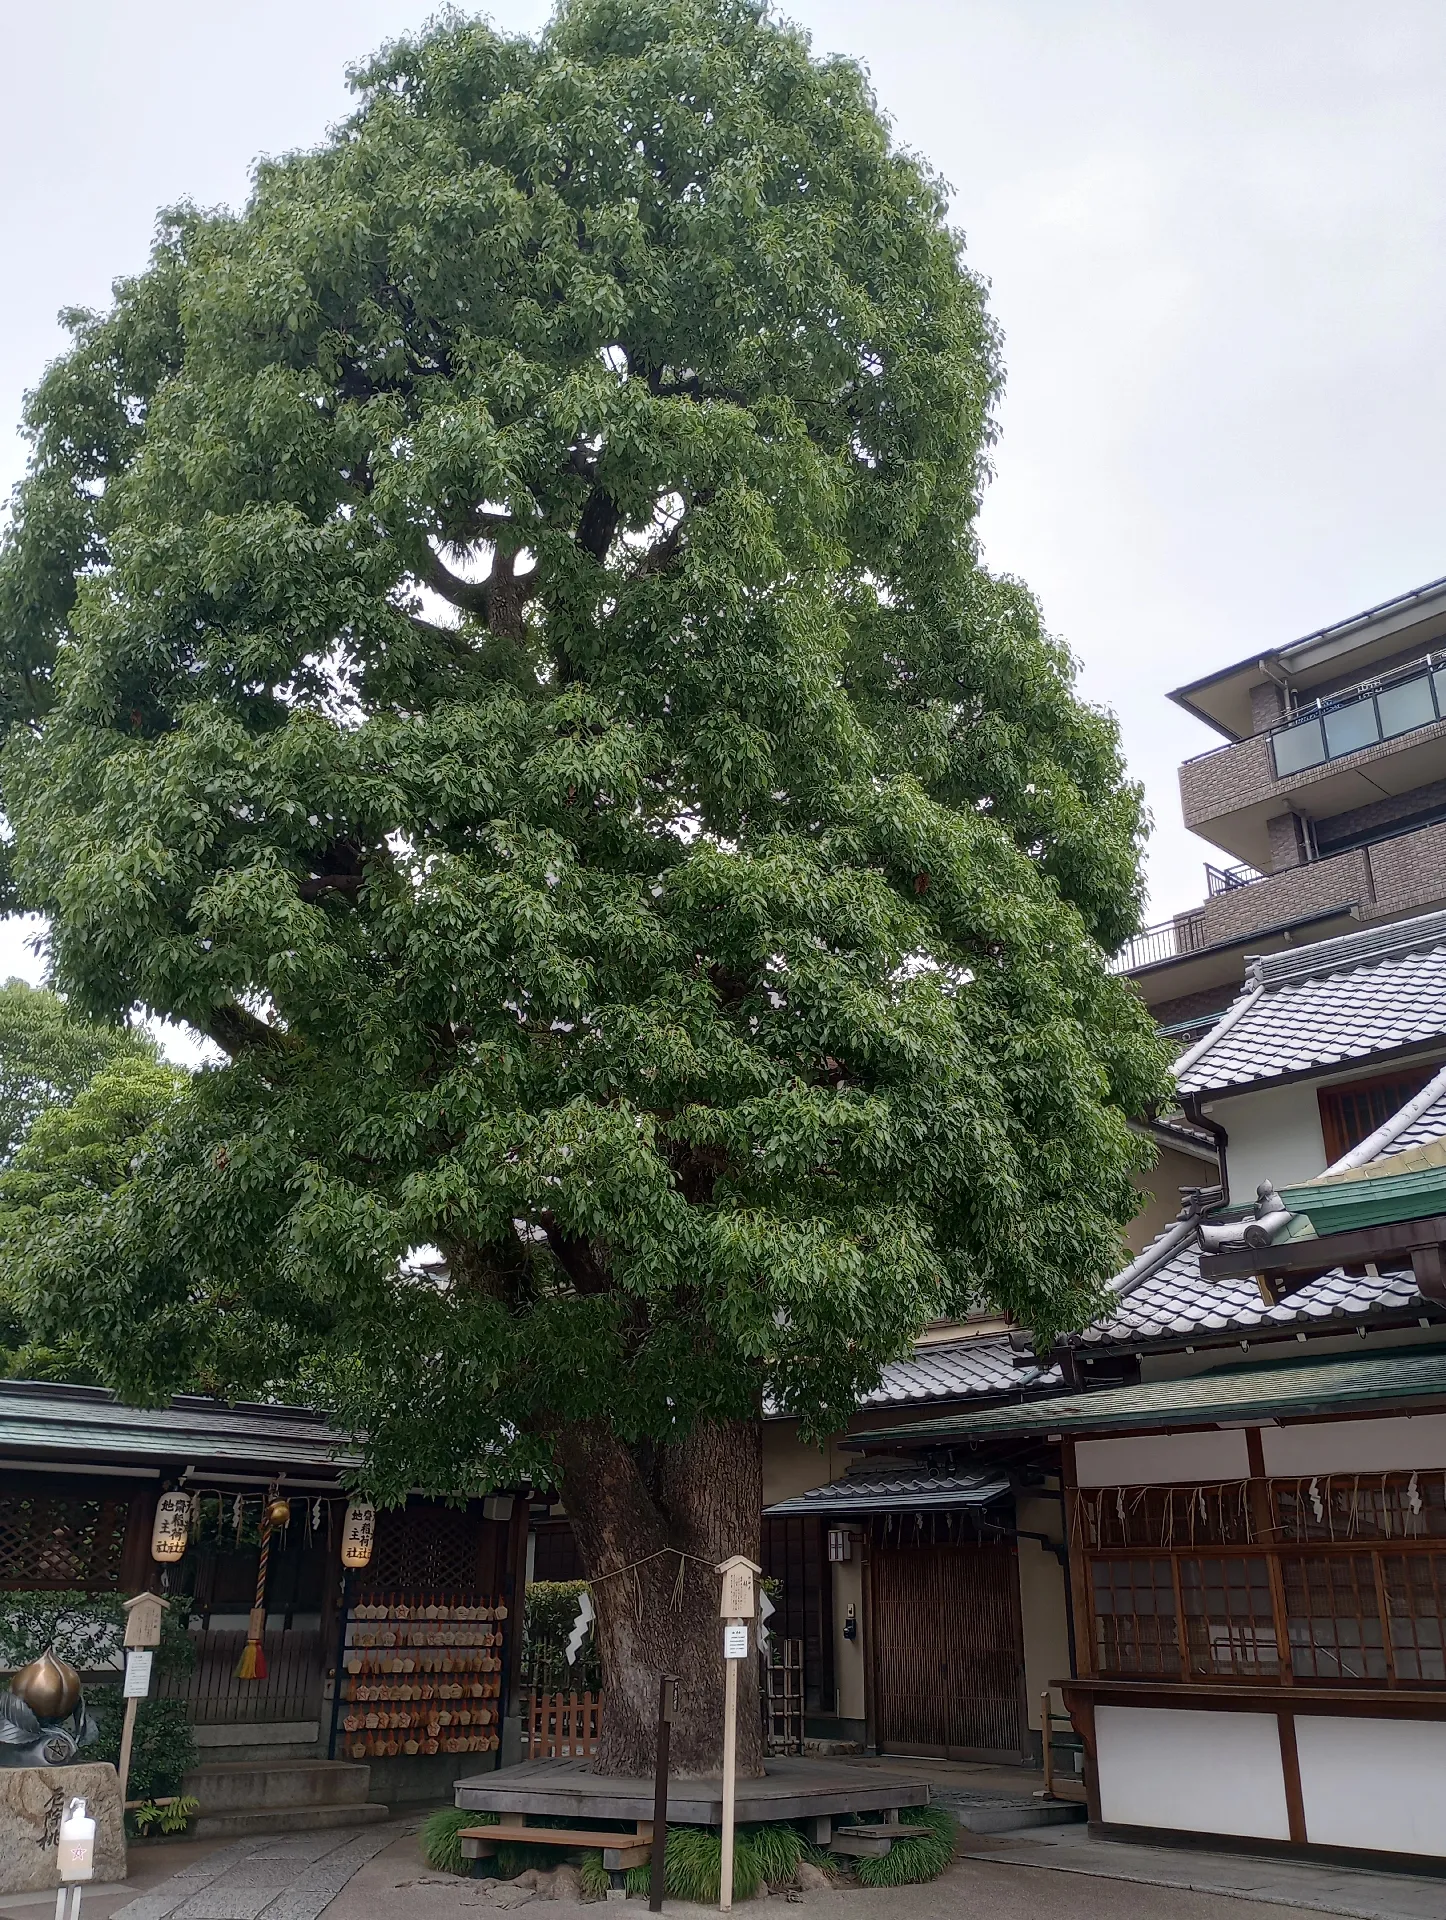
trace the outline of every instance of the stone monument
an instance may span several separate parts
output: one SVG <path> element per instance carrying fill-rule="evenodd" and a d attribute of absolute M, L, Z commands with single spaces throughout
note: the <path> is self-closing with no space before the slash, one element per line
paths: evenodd
<path fill-rule="evenodd" d="M 49 1891 L 60 1885 L 58 1869 L 59 1827 L 69 1800 L 77 1796 L 85 1798 L 89 1815 L 96 1820 L 94 1880 L 117 1881 L 126 1878 L 126 1854 L 118 1775 L 109 1762 L 62 1765 L 0 1768 L 0 1897 Z"/>

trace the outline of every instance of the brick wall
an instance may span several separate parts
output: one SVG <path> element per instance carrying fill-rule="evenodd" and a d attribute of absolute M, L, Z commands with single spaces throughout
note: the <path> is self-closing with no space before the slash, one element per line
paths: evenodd
<path fill-rule="evenodd" d="M 1446 720 L 1391 741 L 1385 741 L 1277 781 L 1269 735 L 1263 733 L 1183 763 L 1179 776 L 1184 825 L 1193 830 L 1203 830 L 1210 822 L 1249 806 L 1276 799 L 1283 810 L 1297 800 L 1301 811 L 1312 815 L 1311 790 L 1316 783 L 1333 778 L 1343 770 L 1368 769 L 1376 762 L 1399 754 L 1408 741 L 1412 750 L 1434 741 L 1446 741 Z"/>
<path fill-rule="evenodd" d="M 1268 819 L 1266 823 L 1270 855 L 1268 870 L 1273 873 L 1299 866 L 1305 863 L 1305 850 L 1298 816 L 1291 812 Z"/>
<path fill-rule="evenodd" d="M 1184 823 L 1191 830 L 1270 795 L 1275 785 L 1269 734 L 1261 734 L 1185 762 L 1178 770 Z"/>
<path fill-rule="evenodd" d="M 1258 882 L 1211 897 L 1204 906 L 1205 944 L 1212 946 L 1245 936 L 1268 927 L 1359 904 L 1363 919 L 1373 914 L 1370 876 L 1363 851 L 1359 848 L 1323 861 L 1277 873 Z"/>
<path fill-rule="evenodd" d="M 1392 918 L 1438 906 L 1446 897 L 1446 823 L 1440 823 L 1366 848 L 1375 896 L 1371 918 Z"/>

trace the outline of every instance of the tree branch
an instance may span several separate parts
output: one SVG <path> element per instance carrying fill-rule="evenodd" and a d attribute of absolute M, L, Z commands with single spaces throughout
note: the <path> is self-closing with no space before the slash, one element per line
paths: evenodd
<path fill-rule="evenodd" d="M 284 1052 L 294 1044 L 284 1031 L 273 1027 L 236 1003 L 229 1003 L 214 1009 L 205 1020 L 196 1022 L 202 1032 L 233 1059 L 245 1052 L 264 1049 L 273 1052 Z"/>
<path fill-rule="evenodd" d="M 491 581 L 469 582 L 454 573 L 429 547 L 427 561 L 422 577 L 426 584 L 446 600 L 461 610 L 479 615 L 485 620 L 489 613 L 491 597 Z"/>
<path fill-rule="evenodd" d="M 576 536 L 577 545 L 591 555 L 600 566 L 604 565 L 621 518 L 619 507 L 603 487 L 595 487 L 590 495 L 582 514 Z"/>

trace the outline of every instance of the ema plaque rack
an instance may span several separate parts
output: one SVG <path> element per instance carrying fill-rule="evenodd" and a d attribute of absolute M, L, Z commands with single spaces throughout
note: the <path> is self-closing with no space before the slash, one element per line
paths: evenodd
<path fill-rule="evenodd" d="M 340 1755 L 348 1759 L 497 1751 L 500 1744 L 500 1701 L 508 1607 L 498 1600 L 439 1593 L 374 1593 L 352 1604 L 347 1615 L 338 1679 Z"/>

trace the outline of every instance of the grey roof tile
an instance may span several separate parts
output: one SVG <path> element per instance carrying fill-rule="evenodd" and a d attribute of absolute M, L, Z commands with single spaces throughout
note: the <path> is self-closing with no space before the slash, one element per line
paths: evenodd
<path fill-rule="evenodd" d="M 1184 1055 L 1178 1081 L 1181 1092 L 1196 1093 L 1256 1085 L 1284 1075 L 1331 1067 L 1408 1046 L 1446 1040 L 1446 915 L 1434 914 L 1387 929 L 1371 929 L 1300 952 L 1267 956 L 1254 963 L 1251 984 L 1198 1051 Z"/>
<path fill-rule="evenodd" d="M 886 1366 L 880 1385 L 865 1398 L 865 1405 L 897 1404 L 956 1397 L 1014 1392 L 1061 1384 L 1059 1368 L 1017 1367 L 1007 1337 L 993 1334 L 922 1347 L 909 1358 Z"/>
<path fill-rule="evenodd" d="M 1276 1307 L 1266 1307 L 1252 1279 L 1203 1279 L 1198 1248 L 1188 1241 L 1127 1290 L 1115 1309 L 1077 1336 L 1083 1346 L 1115 1346 L 1173 1336 L 1187 1339 L 1192 1332 L 1216 1333 L 1313 1323 L 1334 1318 L 1351 1321 L 1382 1312 L 1405 1311 L 1423 1304 L 1410 1268 L 1357 1279 L 1336 1270 L 1308 1283 Z"/>

